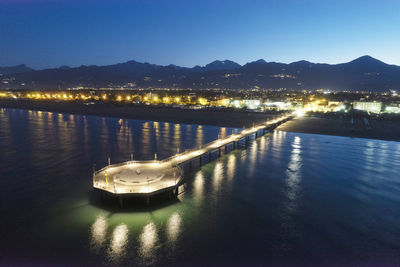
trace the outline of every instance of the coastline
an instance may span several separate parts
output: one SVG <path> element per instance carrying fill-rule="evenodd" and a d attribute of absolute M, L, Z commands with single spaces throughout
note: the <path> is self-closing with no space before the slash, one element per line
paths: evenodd
<path fill-rule="evenodd" d="M 309 116 L 304 116 L 306 117 L 295 118 L 278 127 L 276 131 L 282 131 L 315 134 L 329 135 L 338 136 L 373 139 L 400 142 L 400 121 L 380 120 L 372 120 L 370 124 L 372 128 L 366 129 L 359 125 L 353 125 L 348 121 L 338 118 L 313 117 Z"/>
<path fill-rule="evenodd" d="M 216 126 L 237 128 L 250 127 L 254 124 L 258 124 L 264 122 L 269 118 L 278 115 L 278 113 L 264 113 L 228 110 L 197 110 L 176 108 L 172 107 L 144 106 L 137 106 L 120 104 L 104 103 L 87 104 L 72 102 L 51 102 L 39 101 L 35 102 L 22 100 L 0 100 L 0 108 L 11 108 L 42 111 L 63 113 L 83 115 L 89 115 L 141 120 L 158 121 L 187 124 L 211 125 Z"/>
<path fill-rule="evenodd" d="M 102 103 L 89 104 L 73 102 L 55 102 L 39 101 L 35 102 L 22 100 L 0 100 L 0 108 L 12 108 L 30 110 L 65 113 L 70 114 L 87 115 L 142 120 L 189 124 L 210 125 L 222 127 L 247 128 L 263 122 L 269 118 L 277 115 L 277 113 L 263 113 L 223 109 L 219 110 L 202 110 L 184 109 L 171 107 L 149 106 L 137 106 L 124 104 Z M 349 120 L 337 117 L 324 117 L 306 116 L 304 117 L 297 117 L 279 126 L 276 130 L 281 131 L 339 136 L 394 141 L 400 142 L 400 122 L 387 120 L 370 120 L 371 127 L 367 129 L 358 124 L 350 124 Z"/>

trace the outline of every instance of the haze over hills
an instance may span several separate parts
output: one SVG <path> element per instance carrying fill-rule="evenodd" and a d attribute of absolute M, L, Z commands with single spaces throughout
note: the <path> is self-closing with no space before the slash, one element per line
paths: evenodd
<path fill-rule="evenodd" d="M 380 92 L 392 89 L 400 89 L 400 66 L 390 65 L 369 56 L 363 56 L 347 63 L 330 65 L 326 64 L 312 63 L 304 60 L 288 64 L 272 62 L 267 62 L 262 59 L 242 65 L 229 60 L 221 61 L 217 60 L 203 67 L 197 66 L 190 68 L 173 65 L 164 66 L 133 61 L 105 66 L 82 66 L 72 68 L 65 66 L 59 68 L 39 70 L 35 71 L 23 65 L 0 68 L 2 75 L 1 88 L 30 88 L 34 89 L 47 88 L 63 88 L 81 86 L 98 88 L 103 87 L 128 85 L 142 88 L 158 87 L 191 88 L 195 89 L 212 88 L 247 89 L 255 88 L 274 89 L 284 88 L 297 90 L 308 89 L 355 90 L 375 91 Z"/>

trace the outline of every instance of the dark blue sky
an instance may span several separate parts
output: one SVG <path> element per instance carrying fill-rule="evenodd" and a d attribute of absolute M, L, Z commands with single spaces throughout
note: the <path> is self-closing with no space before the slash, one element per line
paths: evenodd
<path fill-rule="evenodd" d="M 131 59 L 159 64 L 174 64 L 184 66 L 204 65 L 216 59 L 231 59 L 241 64 L 262 58 L 268 61 L 290 62 L 304 59 L 315 62 L 337 63 L 348 61 L 367 54 L 389 63 L 400 65 L 400 0 L 275 0 L 265 1 L 249 0 L 245 1 L 201 0 L 140 0 L 136 1 L 104 0 L 0 0 L 0 66 L 14 65 L 24 63 L 35 68 L 53 67 L 63 65 L 75 66 L 96 64 L 101 65 L 123 62 Z"/>

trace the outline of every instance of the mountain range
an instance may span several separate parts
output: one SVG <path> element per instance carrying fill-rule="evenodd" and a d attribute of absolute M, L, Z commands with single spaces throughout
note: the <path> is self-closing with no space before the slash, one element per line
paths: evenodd
<path fill-rule="evenodd" d="M 282 88 L 298 90 L 328 89 L 342 91 L 346 90 L 351 91 L 361 90 L 382 92 L 392 89 L 400 89 L 400 66 L 390 65 L 369 56 L 363 56 L 347 63 L 337 64 L 328 64 L 312 63 L 304 60 L 288 64 L 272 62 L 267 62 L 262 59 L 242 65 L 229 60 L 215 61 L 202 67 L 198 66 L 191 68 L 170 65 L 164 66 L 134 61 L 104 66 L 87 66 L 73 67 L 63 66 L 58 68 L 39 70 L 34 70 L 24 65 L 20 65 L 13 67 L 0 67 L 0 88 L 20 88 L 41 89 L 64 88 L 81 86 L 98 88 L 116 86 L 131 86 L 139 88 L 187 88 L 200 89 L 213 88 L 246 89 L 258 88 L 269 89 L 278 89 Z"/>
<path fill-rule="evenodd" d="M 10 67 L 0 67 L 0 74 L 6 75 L 11 74 L 16 74 L 21 73 L 34 71 L 34 70 L 28 67 L 24 64 L 19 64 L 21 65 L 18 65 Z"/>

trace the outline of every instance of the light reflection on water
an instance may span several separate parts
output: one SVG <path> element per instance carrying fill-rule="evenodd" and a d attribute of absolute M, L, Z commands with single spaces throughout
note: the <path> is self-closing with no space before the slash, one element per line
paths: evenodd
<path fill-rule="evenodd" d="M 127 225 L 123 223 L 122 223 L 115 227 L 115 228 L 113 232 L 108 255 L 111 262 L 116 262 L 123 258 L 126 252 L 126 248 L 128 241 L 128 233 L 129 233 Z"/>
<path fill-rule="evenodd" d="M 150 221 L 146 226 L 145 225 L 142 232 L 139 238 L 140 243 L 139 250 L 139 256 L 141 256 L 142 260 L 146 262 L 146 263 L 150 263 L 155 260 L 156 255 L 155 251 L 158 240 L 157 232 L 157 228 L 154 222 Z"/>
<path fill-rule="evenodd" d="M 301 187 L 301 182 L 303 178 L 301 171 L 302 164 L 301 149 L 301 139 L 299 136 L 295 136 L 291 144 L 291 148 L 290 159 L 286 171 L 286 200 L 282 212 L 282 224 L 285 229 L 285 235 L 292 236 L 298 233 L 295 222 L 293 218 L 296 215 L 300 200 L 299 199 L 299 195 Z M 284 245 L 285 247 L 289 245 Z"/>
<path fill-rule="evenodd" d="M 374 141 L 370 140 L 366 142 L 368 143 L 367 144 L 366 147 L 364 151 L 366 166 L 366 168 L 369 170 L 371 170 L 375 167 L 373 166 L 375 155 L 375 147 Z"/>
<path fill-rule="evenodd" d="M 200 147 L 204 142 L 204 139 L 203 126 L 199 125 L 197 126 L 196 141 L 196 147 Z"/>
<path fill-rule="evenodd" d="M 236 157 L 233 153 L 228 156 L 227 169 L 227 177 L 230 182 L 231 182 L 233 178 L 235 173 L 236 163 Z"/>
<path fill-rule="evenodd" d="M 299 136 L 295 136 L 294 140 L 292 144 L 292 150 L 288 167 L 286 172 L 287 176 L 287 184 L 288 188 L 287 192 L 287 196 L 289 200 L 288 209 L 293 212 L 296 208 L 296 199 L 299 193 L 301 179 L 302 179 L 301 169 L 302 165 L 301 150 L 301 139 Z"/>
<path fill-rule="evenodd" d="M 181 142 L 180 144 L 181 136 L 181 129 L 180 124 L 175 124 L 174 129 L 173 146 L 177 148 L 180 148 Z"/>
<path fill-rule="evenodd" d="M 219 162 L 216 162 L 213 172 L 212 178 L 213 184 L 213 188 L 214 192 L 218 193 L 219 190 L 221 186 L 221 183 L 224 177 L 223 172 L 223 165 L 221 161 L 217 161 Z"/>
<path fill-rule="evenodd" d="M 181 227 L 182 221 L 181 215 L 177 212 L 176 212 L 172 214 L 168 220 L 167 225 L 167 231 L 168 239 L 170 242 L 170 243 L 174 244 L 177 240 L 181 231 Z"/>
<path fill-rule="evenodd" d="M 90 244 L 91 242 L 91 247 L 96 251 L 97 251 L 103 246 L 106 239 L 107 229 L 107 221 L 104 215 L 98 215 L 95 221 L 91 227 L 91 239 Z"/>
<path fill-rule="evenodd" d="M 259 147 L 258 146 L 258 142 L 253 142 L 250 148 L 249 162 L 249 166 L 248 171 L 249 169 L 249 175 L 250 177 L 253 176 L 254 172 L 256 168 L 255 169 L 256 162 L 258 158 Z M 264 148 L 260 149 L 263 150 L 263 149 Z"/>
<path fill-rule="evenodd" d="M 221 127 L 220 135 L 219 133 L 220 138 L 224 138 L 228 135 L 227 130 L 224 126 L 222 129 Z"/>
<path fill-rule="evenodd" d="M 154 129 L 156 137 L 156 141 L 158 145 L 160 141 L 160 135 L 159 122 L 153 122 Z"/>
<path fill-rule="evenodd" d="M 200 169 L 196 174 L 194 178 L 193 187 L 194 187 L 193 191 L 194 199 L 198 205 L 199 204 L 200 204 L 203 198 L 205 182 L 203 173 Z"/>
<path fill-rule="evenodd" d="M 262 136 L 260 139 L 260 148 L 261 148 L 259 152 L 259 156 L 260 158 L 264 158 L 265 156 L 266 151 L 267 153 L 268 147 L 269 142 L 267 142 L 267 138 L 270 138 L 267 136 Z"/>

